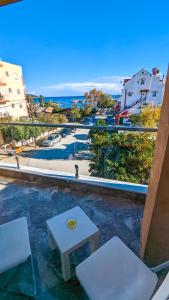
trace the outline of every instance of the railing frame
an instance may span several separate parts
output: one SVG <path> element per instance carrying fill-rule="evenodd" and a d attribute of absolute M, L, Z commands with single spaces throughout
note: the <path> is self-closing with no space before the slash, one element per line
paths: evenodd
<path fill-rule="evenodd" d="M 111 126 L 92 126 L 80 124 L 70 124 L 64 123 L 66 124 L 58 124 L 40 123 L 33 123 L 15 122 L 0 122 L 0 125 L 3 126 L 23 126 L 38 127 L 59 128 L 63 128 L 82 129 L 97 129 L 101 131 L 105 131 L 114 132 L 122 131 L 139 132 L 158 132 L 158 128 L 149 128 L 137 126 L 130 127 L 128 126 L 121 126 L 117 125 Z"/>

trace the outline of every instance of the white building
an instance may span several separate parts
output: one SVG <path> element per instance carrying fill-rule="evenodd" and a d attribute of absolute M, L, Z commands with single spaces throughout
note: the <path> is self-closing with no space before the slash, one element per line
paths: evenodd
<path fill-rule="evenodd" d="M 22 67 L 17 65 L 12 64 L 2 61 L 0 61 L 0 117 L 9 116 L 10 116 L 17 119 L 21 117 L 27 117 L 28 115 L 26 97 L 24 84 L 22 72 Z"/>
<path fill-rule="evenodd" d="M 143 67 L 139 72 L 135 74 L 132 78 L 128 79 L 124 79 L 124 85 L 123 83 L 124 88 L 122 90 L 122 95 L 119 99 L 122 108 L 129 107 L 137 107 L 141 104 L 147 103 L 150 104 L 155 105 L 157 106 L 162 104 L 163 96 L 164 93 L 165 77 L 161 78 L 160 76 L 160 72 L 157 68 L 153 68 L 151 73 L 146 70 Z"/>

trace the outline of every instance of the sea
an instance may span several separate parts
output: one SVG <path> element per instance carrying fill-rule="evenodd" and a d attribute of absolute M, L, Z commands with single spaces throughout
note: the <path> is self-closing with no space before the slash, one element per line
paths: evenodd
<path fill-rule="evenodd" d="M 70 108 L 75 104 L 71 102 L 73 101 L 71 100 L 76 100 L 81 101 L 85 100 L 85 97 L 83 96 L 63 96 L 61 97 L 44 97 L 45 102 L 53 102 L 59 104 L 59 107 L 62 108 Z M 112 95 L 113 99 L 117 100 L 120 96 L 121 95 Z M 77 101 L 77 106 L 82 107 L 86 104 L 78 102 Z M 36 98 L 34 99 L 36 104 L 40 103 L 39 102 L 39 98 Z"/>

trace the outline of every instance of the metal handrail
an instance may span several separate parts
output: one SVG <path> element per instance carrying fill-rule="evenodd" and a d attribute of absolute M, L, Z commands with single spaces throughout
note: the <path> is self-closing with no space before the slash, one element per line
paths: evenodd
<path fill-rule="evenodd" d="M 137 126 L 130 127 L 128 126 L 121 126 L 117 125 L 109 126 L 95 126 L 79 124 L 58 124 L 40 123 L 27 123 L 21 122 L 23 123 L 17 122 L 0 122 L 0 125 L 3 126 L 20 126 L 41 127 L 56 128 L 54 127 L 61 128 L 65 128 L 84 129 L 97 129 L 101 131 L 105 131 L 114 132 L 122 131 L 139 132 L 158 132 L 158 128 L 149 128 Z"/>

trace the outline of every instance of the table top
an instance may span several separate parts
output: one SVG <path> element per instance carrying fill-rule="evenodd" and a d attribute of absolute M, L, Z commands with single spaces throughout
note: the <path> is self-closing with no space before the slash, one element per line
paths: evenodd
<path fill-rule="evenodd" d="M 53 218 L 48 220 L 47 223 L 48 228 L 58 247 L 62 253 L 73 250 L 73 248 L 75 248 L 79 245 L 88 240 L 88 239 L 94 235 L 99 233 L 99 229 L 97 227 L 89 218 L 85 213 L 80 207 L 77 206 Z M 72 218 L 76 219 L 77 223 L 77 224 L 76 228 L 72 229 L 68 228 L 67 223 L 67 221 L 71 218 Z"/>

